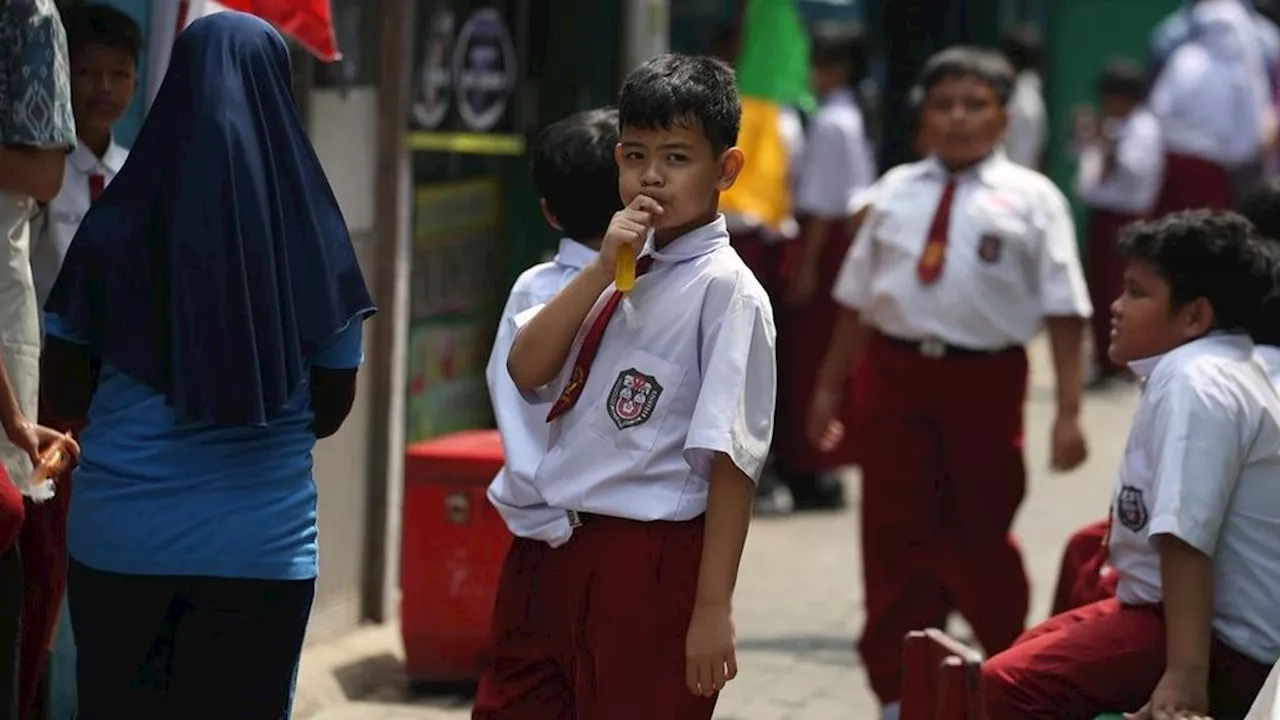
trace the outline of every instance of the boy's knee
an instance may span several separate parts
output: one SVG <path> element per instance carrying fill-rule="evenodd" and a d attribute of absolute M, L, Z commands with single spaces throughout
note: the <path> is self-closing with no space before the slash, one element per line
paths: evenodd
<path fill-rule="evenodd" d="M 999 653 L 983 663 L 983 697 L 987 720 L 1024 720 L 1034 716 L 1034 708 L 1029 704 L 1020 679 L 1023 674 L 1016 658 L 1009 653 Z"/>

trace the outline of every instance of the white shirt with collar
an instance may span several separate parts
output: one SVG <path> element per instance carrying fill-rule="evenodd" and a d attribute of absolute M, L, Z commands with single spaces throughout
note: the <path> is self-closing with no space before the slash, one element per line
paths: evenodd
<path fill-rule="evenodd" d="M 948 179 L 948 171 L 934 158 L 894 168 L 876 184 L 873 209 L 846 257 L 832 293 L 841 305 L 859 311 L 864 323 L 888 335 L 907 340 L 934 339 L 968 349 L 991 350 L 1026 344 L 1038 333 L 1046 316 L 1091 316 L 1092 309 L 1079 258 L 1074 225 L 1066 199 L 1047 177 L 1011 162 L 999 151 L 979 165 L 956 176 L 956 188 L 950 215 L 947 252 L 941 278 L 928 286 L 918 279 L 917 266 Z"/>
<path fill-rule="evenodd" d="M 59 192 L 35 220 L 31 256 L 31 263 L 38 301 L 43 306 L 56 280 L 70 244 L 91 203 L 90 188 L 91 176 L 102 175 L 105 186 L 111 182 L 123 166 L 128 156 L 128 151 L 113 140 L 102 158 L 98 158 L 82 141 L 67 157 L 63 184 Z"/>
<path fill-rule="evenodd" d="M 558 252 L 552 261 L 533 266 L 521 274 L 514 283 L 503 311 L 486 371 L 486 379 L 504 449 L 505 463 L 488 488 L 488 497 L 515 536 L 546 541 L 553 546 L 559 546 L 569 539 L 571 530 L 565 511 L 549 507 L 534 482 L 535 471 L 547 451 L 549 428 L 545 420 L 547 409 L 532 406 L 525 402 L 507 371 L 507 359 L 517 331 L 516 317 L 530 309 L 542 306 L 594 260 L 598 251 L 568 238 L 560 240 Z"/>
<path fill-rule="evenodd" d="M 578 402 L 550 426 L 550 448 L 534 475 L 536 488 L 551 507 L 643 521 L 687 521 L 705 513 L 713 456 L 722 452 L 755 481 L 760 477 L 772 438 L 776 393 L 775 328 L 771 304 L 759 282 L 731 247 L 723 216 L 657 250 L 650 243 L 644 252 L 654 257 L 654 265 L 621 301 L 605 333 Z M 523 394 L 545 413 L 568 379 L 585 334 L 615 289 L 608 288 L 584 322 L 561 374 L 546 386 Z M 517 319 L 521 326 L 538 311 L 535 307 Z"/>
<path fill-rule="evenodd" d="M 1031 69 L 1018 74 L 1008 106 L 1009 121 L 1004 140 L 1005 152 L 1011 161 L 1028 168 L 1038 169 L 1045 145 L 1047 134 L 1047 113 L 1043 97 L 1042 85 L 1039 73 Z"/>
<path fill-rule="evenodd" d="M 1280 399 L 1250 339 L 1242 333 L 1216 333 L 1181 346 L 1165 354 L 1129 364 L 1134 373 L 1146 381 L 1123 455 L 1113 495 L 1109 558 L 1119 577 L 1116 597 L 1125 604 L 1149 604 L 1162 602 L 1160 558 L 1152 542 L 1157 535 L 1171 534 L 1214 560 L 1214 633 L 1228 645 L 1265 665 L 1280 660 L 1280 613 L 1275 612 L 1280 594 L 1280 429 Z"/>
<path fill-rule="evenodd" d="M 1083 201 L 1093 207 L 1113 212 L 1136 215 L 1145 215 L 1154 208 L 1164 181 L 1164 148 L 1161 138 L 1159 121 L 1149 110 L 1140 107 L 1124 117 L 1108 124 L 1103 130 L 1114 144 L 1114 164 L 1108 173 L 1106 166 L 1106 154 L 1100 145 L 1090 144 L 1081 151 L 1076 179 L 1076 194 Z"/>
<path fill-rule="evenodd" d="M 841 89 L 828 94 L 812 121 L 805 143 L 803 160 L 798 168 L 794 204 L 797 213 L 829 218 L 844 218 L 855 194 L 872 184 L 876 177 L 874 154 L 867 138 L 863 117 L 851 89 Z"/>
<path fill-rule="evenodd" d="M 1256 159 L 1262 148 L 1265 119 L 1270 111 L 1270 94 L 1264 58 L 1253 27 L 1254 19 L 1249 9 L 1242 3 L 1231 0 L 1212 0 L 1194 4 L 1191 10 L 1196 34 L 1172 53 L 1157 77 L 1149 96 L 1149 105 L 1161 123 L 1168 152 L 1204 159 L 1232 169 Z"/>

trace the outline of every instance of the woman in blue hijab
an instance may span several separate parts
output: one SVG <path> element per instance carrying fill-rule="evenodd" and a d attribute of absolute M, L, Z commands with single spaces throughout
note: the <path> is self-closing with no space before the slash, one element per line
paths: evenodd
<path fill-rule="evenodd" d="M 196 21 L 176 39 L 167 75 L 127 163 L 83 221 L 47 303 L 44 400 L 59 423 L 86 420 L 69 519 L 69 599 L 78 652 L 77 679 L 81 719 L 152 718 L 275 720 L 285 716 L 313 596 L 317 571 L 316 489 L 311 473 L 315 440 L 336 433 L 351 408 L 362 351 L 361 322 L 375 312 L 342 217 L 294 104 L 288 48 L 273 27 L 249 15 L 225 11 Z"/>

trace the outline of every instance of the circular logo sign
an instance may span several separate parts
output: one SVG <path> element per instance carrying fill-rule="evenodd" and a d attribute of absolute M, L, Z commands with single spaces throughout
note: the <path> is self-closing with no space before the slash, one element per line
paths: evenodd
<path fill-rule="evenodd" d="M 486 131 L 491 129 L 504 117 L 516 79 L 516 56 L 514 46 L 502 15 L 496 9 L 488 8 L 474 12 L 464 23 L 458 35 L 453 60 L 454 82 L 459 115 L 469 130 Z"/>
<path fill-rule="evenodd" d="M 412 112 L 415 123 L 423 129 L 435 129 L 444 119 L 452 103 L 453 77 L 450 69 L 455 23 L 454 13 L 446 8 L 435 11 L 429 22 L 419 71 L 417 96 L 413 103 Z"/>

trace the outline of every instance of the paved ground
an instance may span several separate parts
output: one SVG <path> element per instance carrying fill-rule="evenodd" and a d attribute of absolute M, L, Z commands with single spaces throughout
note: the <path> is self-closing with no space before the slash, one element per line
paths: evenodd
<path fill-rule="evenodd" d="M 737 597 L 741 675 L 722 695 L 716 717 L 721 720 L 856 720 L 876 718 L 878 712 L 852 647 L 860 623 L 862 597 L 855 512 L 760 519 L 752 527 Z M 1064 476 L 1047 471 L 1047 441 L 1053 409 L 1052 379 L 1043 344 L 1033 348 L 1033 382 L 1028 408 L 1028 464 L 1032 474 L 1029 495 L 1017 524 L 1031 571 L 1034 594 L 1032 621 L 1045 617 L 1063 543 L 1072 530 L 1102 515 L 1136 396 L 1130 387 L 1091 394 L 1086 405 L 1086 426 L 1091 446 L 1091 460 L 1083 469 Z M 469 717 L 465 697 L 411 697 L 397 671 L 395 627 L 384 627 L 358 634 L 338 645 L 308 650 L 300 680 L 298 716 L 327 720 L 458 720 Z M 368 695 L 364 702 L 344 703 L 342 697 Z M 851 496 L 857 499 L 857 477 L 850 479 Z"/>

